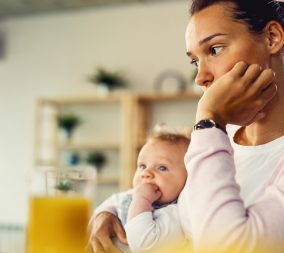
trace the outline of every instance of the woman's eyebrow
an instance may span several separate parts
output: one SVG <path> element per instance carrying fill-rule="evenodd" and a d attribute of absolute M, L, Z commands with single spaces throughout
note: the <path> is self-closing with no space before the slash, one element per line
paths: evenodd
<path fill-rule="evenodd" d="M 206 43 L 213 39 L 214 38 L 220 36 L 225 36 L 228 34 L 222 33 L 215 33 L 211 35 L 206 37 L 198 42 L 199 46 L 201 46 Z M 190 57 L 191 55 L 192 57 L 192 53 L 189 51 L 185 53 Z"/>
<path fill-rule="evenodd" d="M 216 37 L 221 36 L 225 36 L 228 34 L 220 33 L 216 33 L 211 35 L 207 37 L 206 37 L 200 41 L 199 41 L 198 45 L 199 43 L 199 47 L 200 46 L 205 43 L 206 43 Z"/>

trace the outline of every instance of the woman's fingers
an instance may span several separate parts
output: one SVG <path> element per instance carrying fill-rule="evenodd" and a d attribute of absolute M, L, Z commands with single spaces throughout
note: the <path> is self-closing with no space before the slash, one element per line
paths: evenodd
<path fill-rule="evenodd" d="M 114 244 L 112 239 L 117 236 L 123 243 L 123 237 L 126 241 L 124 230 L 120 221 L 118 217 L 108 212 L 102 212 L 94 216 L 90 224 L 89 229 L 91 232 L 89 244 L 91 245 L 94 253 L 122 253 Z M 117 231 L 119 234 L 118 236 Z"/>
<path fill-rule="evenodd" d="M 243 76 L 246 72 L 249 66 L 246 62 L 242 61 L 241 61 L 237 63 L 236 63 L 230 72 L 233 76 L 238 77 L 239 77 Z"/>
<path fill-rule="evenodd" d="M 259 90 L 260 93 L 269 87 L 269 86 L 274 84 L 275 82 L 275 73 L 270 69 L 266 69 L 261 72 L 261 73 L 255 81 L 253 85 L 254 85 L 255 88 Z"/>
<path fill-rule="evenodd" d="M 277 85 L 274 83 L 272 83 L 263 90 L 262 91 L 260 97 L 261 102 L 263 103 L 263 107 L 276 95 L 277 91 Z"/>
<path fill-rule="evenodd" d="M 117 223 L 117 221 L 114 225 L 114 231 L 118 239 L 123 243 L 127 245 L 128 244 L 126 236 L 125 230 L 122 228 L 121 223 Z"/>
<path fill-rule="evenodd" d="M 102 237 L 104 238 L 99 238 L 99 241 L 101 245 L 103 250 L 102 252 L 111 253 L 124 253 L 122 252 L 113 244 L 112 240 L 108 237 Z M 100 251 L 99 253 L 101 253 Z"/>
<path fill-rule="evenodd" d="M 226 125 L 228 123 L 240 125 L 247 125 L 265 116 L 265 107 L 270 100 L 275 96 L 277 90 L 275 86 L 275 79 L 274 72 L 270 69 L 262 69 L 260 65 L 255 64 L 249 65 L 244 62 L 237 62 L 230 72 L 228 72 L 215 81 L 207 90 L 199 101 L 196 116 L 196 121 L 206 118 L 212 118 L 220 124 Z"/>
<path fill-rule="evenodd" d="M 97 239 L 93 239 L 90 243 L 92 248 L 92 252 L 95 253 L 105 253 L 105 251 L 104 251 L 102 246 L 98 240 Z"/>
<path fill-rule="evenodd" d="M 254 122 L 260 120 L 266 116 L 266 113 L 262 110 L 260 110 L 251 120 L 251 121 L 246 124 L 249 125 Z"/>
<path fill-rule="evenodd" d="M 114 245 L 111 239 L 107 237 L 102 237 L 104 238 L 94 238 L 91 242 L 92 252 L 95 253 L 123 253 L 116 247 Z"/>
<path fill-rule="evenodd" d="M 243 75 L 244 83 L 249 86 L 254 84 L 254 82 L 258 79 L 262 72 L 262 67 L 257 64 L 251 64 L 247 69 L 245 74 Z"/>
<path fill-rule="evenodd" d="M 277 85 L 273 83 L 271 84 L 270 84 L 263 90 L 261 92 L 257 97 L 257 98 L 255 101 L 255 106 L 254 104 L 255 110 L 256 112 L 254 116 L 245 123 L 245 125 L 250 125 L 250 124 L 263 118 L 266 116 L 266 112 L 265 107 L 276 94 L 277 92 Z"/>

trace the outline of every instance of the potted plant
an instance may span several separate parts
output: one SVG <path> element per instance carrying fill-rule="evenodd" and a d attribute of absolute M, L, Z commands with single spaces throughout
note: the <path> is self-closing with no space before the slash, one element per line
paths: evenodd
<path fill-rule="evenodd" d="M 93 151 L 89 153 L 86 158 L 86 163 L 96 168 L 98 172 L 98 174 L 106 163 L 107 161 L 105 154 L 104 154 L 101 152 L 95 151 Z"/>
<path fill-rule="evenodd" d="M 126 87 L 127 83 L 126 79 L 124 77 L 121 73 L 117 72 L 113 72 L 109 71 L 104 68 L 100 67 L 98 67 L 95 72 L 94 74 L 89 77 L 89 81 L 95 84 L 95 85 L 102 86 L 106 89 L 106 92 L 114 90 L 114 89 Z"/>
<path fill-rule="evenodd" d="M 72 190 L 73 188 L 71 181 L 66 179 L 64 180 L 62 179 L 56 184 L 55 189 L 56 189 L 62 192 L 66 192 L 65 193 Z"/>
<path fill-rule="evenodd" d="M 81 123 L 81 121 L 79 117 L 73 113 L 69 112 L 68 113 L 60 114 L 57 119 L 58 124 L 59 128 L 63 129 L 66 132 L 68 140 L 69 139 L 71 139 L 73 133 L 76 127 L 80 125 Z"/>

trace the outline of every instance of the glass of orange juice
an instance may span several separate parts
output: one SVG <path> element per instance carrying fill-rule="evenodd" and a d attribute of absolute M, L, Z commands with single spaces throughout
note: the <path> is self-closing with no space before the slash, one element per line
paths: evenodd
<path fill-rule="evenodd" d="M 87 227 L 92 207 L 93 207 L 96 185 L 96 174 L 90 169 L 80 169 L 53 170 L 39 169 L 34 172 L 30 180 L 31 192 L 29 200 L 29 213 L 27 233 L 27 253 L 87 253 Z"/>

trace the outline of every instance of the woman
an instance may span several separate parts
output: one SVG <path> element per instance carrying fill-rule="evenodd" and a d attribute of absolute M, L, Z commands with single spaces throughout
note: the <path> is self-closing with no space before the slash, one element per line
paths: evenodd
<path fill-rule="evenodd" d="M 199 103 L 196 115 L 196 123 L 192 137 L 192 142 L 185 159 L 189 177 L 178 202 L 183 229 L 186 237 L 191 238 L 195 251 L 201 251 L 209 248 L 214 252 L 262 252 L 284 252 L 283 240 L 284 236 L 284 56 L 283 50 L 284 38 L 284 15 L 279 2 L 268 0 L 229 0 L 225 1 L 211 0 L 194 0 L 191 9 L 191 17 L 186 32 L 186 42 L 187 54 L 199 70 L 195 81 L 206 90 Z M 110 236 L 116 235 L 125 242 L 124 233 L 115 216 L 103 211 L 94 218 L 92 234 L 94 251 L 100 248 L 108 252 L 116 252 L 111 243 Z M 229 122 L 243 127 L 227 127 L 228 135 L 225 128 Z"/>
<path fill-rule="evenodd" d="M 191 60 L 198 68 L 197 83 L 207 89 L 199 103 L 196 118 L 197 124 L 193 133 L 191 146 L 186 156 L 186 166 L 190 177 L 179 201 L 180 215 L 186 234 L 191 233 L 195 249 L 211 248 L 219 251 L 232 247 L 237 252 L 258 251 L 267 247 L 272 252 L 284 252 L 284 248 L 281 244 L 284 237 L 284 98 L 284 66 L 283 62 L 284 26 L 283 13 L 275 1 L 206 1 L 198 0 L 193 3 L 191 10 L 192 16 L 186 31 L 186 41 L 187 53 Z M 244 126 L 237 129 L 230 129 L 231 145 L 225 133 L 214 128 L 198 131 L 198 129 L 209 128 L 215 123 L 223 130 L 228 122 Z M 209 119 L 214 121 L 205 123 L 203 119 Z M 278 89 L 275 96 L 275 83 Z"/>

